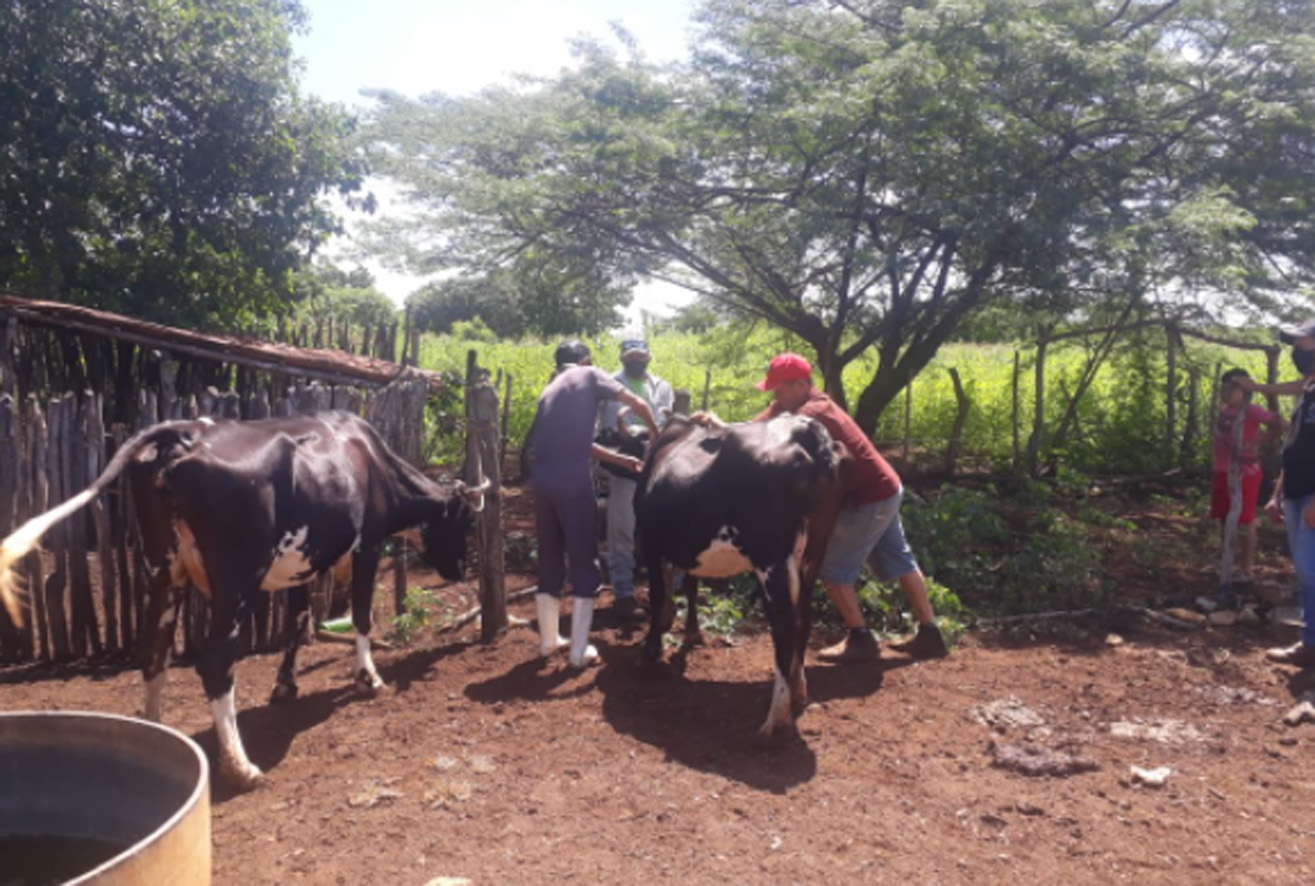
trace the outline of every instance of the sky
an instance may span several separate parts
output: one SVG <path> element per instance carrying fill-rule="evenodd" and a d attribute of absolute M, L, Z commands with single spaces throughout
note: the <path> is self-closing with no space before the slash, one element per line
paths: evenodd
<path fill-rule="evenodd" d="M 584 34 L 611 41 L 611 21 L 621 22 L 650 61 L 660 62 L 684 58 L 693 0 L 372 0 L 301 0 L 310 15 L 309 33 L 294 38 L 294 50 L 302 62 L 301 91 L 353 107 L 368 107 L 370 100 L 359 95 L 362 89 L 386 89 L 414 97 L 437 91 L 453 95 L 471 94 L 488 84 L 505 81 L 514 73 L 553 74 L 570 63 L 569 39 Z M 679 290 L 653 283 L 637 289 L 630 316 L 633 323 L 641 307 L 661 314 L 686 299 Z M 398 274 L 369 263 L 379 289 L 399 303 L 425 280 Z"/>

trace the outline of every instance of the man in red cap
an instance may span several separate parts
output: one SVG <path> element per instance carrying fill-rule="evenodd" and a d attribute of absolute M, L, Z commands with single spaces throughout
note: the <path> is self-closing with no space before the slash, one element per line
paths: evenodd
<path fill-rule="evenodd" d="M 845 504 L 830 538 L 820 575 L 829 596 L 849 629 L 843 641 L 818 653 L 822 660 L 845 662 L 873 660 L 880 656 L 876 639 L 868 629 L 854 589 L 865 561 L 882 578 L 897 580 L 919 625 L 915 636 L 893 646 L 918 658 L 943 657 L 949 653 L 934 618 L 925 580 L 904 536 L 899 514 L 903 491 L 899 477 L 853 420 L 831 398 L 812 384 L 810 363 L 800 355 L 784 352 L 773 359 L 759 389 L 772 392 L 773 401 L 755 420 L 767 420 L 784 412 L 807 416 L 822 423 L 834 439 L 846 445 L 855 462 L 846 479 Z M 715 416 L 707 415 L 708 422 L 720 423 Z"/>

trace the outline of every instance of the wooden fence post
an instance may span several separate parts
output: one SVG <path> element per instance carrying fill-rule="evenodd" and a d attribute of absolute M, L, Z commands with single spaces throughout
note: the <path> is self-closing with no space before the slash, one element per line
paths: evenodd
<path fill-rule="evenodd" d="M 118 603 L 118 578 L 113 557 L 110 519 L 105 495 L 97 497 L 89 506 L 96 533 L 96 547 L 100 573 L 102 609 L 105 621 L 104 639 L 107 652 L 117 654 L 121 649 L 119 632 Z M 89 399 L 85 425 L 86 447 L 85 465 L 88 483 L 93 482 L 105 467 L 105 430 L 103 422 L 103 397 L 98 392 Z"/>
<path fill-rule="evenodd" d="M 18 423 L 12 395 L 7 392 L 0 395 L 0 536 L 7 536 L 15 527 L 16 521 L 19 516 L 17 507 L 19 494 L 20 464 L 20 453 L 14 433 Z M 23 633 L 10 618 L 7 609 L 0 607 L 0 661 L 20 661 L 30 657 L 30 645 L 24 650 Z M 11 371 L 7 360 L 3 369 L 8 379 Z"/>
<path fill-rule="evenodd" d="M 1045 365 L 1048 340 L 1044 333 L 1038 338 L 1035 369 L 1034 407 L 1033 426 L 1027 449 L 1028 474 L 1034 478 L 1038 476 L 1040 454 L 1044 432 Z"/>
<path fill-rule="evenodd" d="M 1199 418 L 1198 401 L 1200 382 L 1200 370 L 1196 367 L 1190 367 L 1188 378 L 1188 397 L 1187 412 L 1184 422 L 1184 429 L 1179 450 L 1179 467 L 1185 470 L 1191 463 L 1198 433 Z"/>
<path fill-rule="evenodd" d="M 86 514 L 80 514 L 68 520 L 72 527 L 69 557 L 74 620 L 74 647 L 78 658 L 83 658 L 88 647 L 93 655 L 100 656 L 103 652 L 98 619 L 92 591 L 87 553 L 89 547 Z M 91 390 L 85 390 L 76 402 L 75 422 L 68 437 L 67 455 L 71 481 L 68 494 L 74 495 L 86 489 L 94 478 L 88 476 L 88 451 L 93 443 L 88 439 L 89 415 L 94 407 L 94 396 Z"/>
<path fill-rule="evenodd" d="M 1164 435 L 1164 450 L 1167 455 L 1172 452 L 1176 436 L 1176 394 L 1178 341 L 1172 324 L 1166 324 L 1164 331 L 1166 338 L 1166 387 L 1165 391 L 1166 403 Z"/>
<path fill-rule="evenodd" d="M 1012 404 L 1011 409 L 1012 457 L 1013 471 L 1018 472 L 1022 469 L 1021 457 L 1020 412 L 1020 392 L 1021 358 L 1020 349 L 1014 349 L 1013 370 L 1011 381 Z"/>
<path fill-rule="evenodd" d="M 505 594 L 505 565 L 501 513 L 499 440 L 497 391 L 490 382 L 488 371 L 478 367 L 476 352 L 468 351 L 466 385 L 466 480 L 471 483 L 488 482 L 489 486 L 484 496 L 484 506 L 477 520 L 477 540 L 479 552 L 479 579 L 481 606 L 481 642 L 490 642 L 506 629 L 508 622 Z"/>
<path fill-rule="evenodd" d="M 121 639 L 121 651 L 131 657 L 136 650 L 134 608 L 133 604 L 134 586 L 129 557 L 131 516 L 130 509 L 130 492 L 126 483 L 120 482 L 120 495 L 113 501 L 115 505 L 111 515 L 111 526 L 112 540 L 119 593 L 119 623 Z M 128 437 L 126 425 L 116 423 L 111 426 L 110 433 L 116 452 L 121 449 Z"/>
<path fill-rule="evenodd" d="M 962 438 L 963 431 L 969 411 L 970 405 L 959 374 L 956 368 L 951 367 L 947 370 L 952 380 L 957 407 L 956 414 L 951 431 L 946 454 L 946 476 L 951 479 L 955 476 Z"/>
<path fill-rule="evenodd" d="M 46 469 L 48 456 L 48 432 L 46 420 L 35 393 L 29 393 L 24 404 L 24 449 L 26 461 L 24 475 L 26 512 L 22 515 L 26 520 L 47 510 L 49 506 L 49 477 Z M 40 660 L 49 661 L 52 656 L 50 635 L 47 625 L 44 566 L 40 551 L 33 549 L 25 559 L 24 569 L 30 604 L 31 624 Z"/>
<path fill-rule="evenodd" d="M 902 448 L 902 454 L 905 465 L 909 464 L 911 437 L 911 421 L 912 399 L 913 381 L 911 377 L 905 384 L 903 441 Z"/>
<path fill-rule="evenodd" d="M 66 660 L 71 657 L 64 593 L 67 582 L 66 560 L 67 538 L 67 526 L 62 523 L 53 527 L 45 536 L 45 545 L 54 557 L 54 569 L 46 578 L 43 590 L 50 630 L 52 655 L 57 660 Z M 67 429 L 68 400 L 57 396 L 49 402 L 47 411 L 49 416 L 49 440 L 46 452 L 49 481 L 49 499 L 52 504 L 64 501 L 67 497 L 62 457 Z"/>

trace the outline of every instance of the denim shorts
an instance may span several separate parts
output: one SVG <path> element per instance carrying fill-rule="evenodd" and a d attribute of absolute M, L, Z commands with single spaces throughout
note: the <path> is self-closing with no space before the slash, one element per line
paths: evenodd
<path fill-rule="evenodd" d="M 902 490 L 882 501 L 844 509 L 839 516 L 829 541 L 820 573 L 822 581 L 834 584 L 855 585 L 865 561 L 880 578 L 895 579 L 918 570 L 918 566 L 905 537 L 899 515 L 903 494 Z"/>

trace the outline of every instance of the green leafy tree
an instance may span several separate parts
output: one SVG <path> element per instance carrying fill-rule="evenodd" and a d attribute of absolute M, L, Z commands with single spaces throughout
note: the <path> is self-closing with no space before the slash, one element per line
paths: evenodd
<path fill-rule="evenodd" d="M 298 319 L 347 321 L 356 326 L 375 326 L 397 320 L 397 308 L 388 297 L 376 289 L 373 276 L 367 269 L 358 267 L 347 272 L 328 262 L 319 262 L 294 275 L 294 296 L 298 302 L 294 315 Z"/>
<path fill-rule="evenodd" d="M 680 283 L 729 314 L 767 322 L 810 347 L 830 393 L 843 400 L 842 370 L 873 349 L 879 358 L 852 411 L 867 430 L 966 317 L 1005 300 L 1042 322 L 1085 315 L 1119 318 L 1147 310 L 1201 311 L 1207 305 L 1196 292 L 1271 311 L 1313 280 L 1315 176 L 1308 174 L 1315 133 L 1315 22 L 1308 2 L 1275 3 L 1258 0 L 923 0 L 914 3 L 885 0 L 706 0 L 697 14 L 702 33 L 689 66 L 662 69 L 583 42 L 577 68 L 549 81 L 461 100 L 387 98 L 366 134 L 388 162 L 381 168 L 404 183 L 425 223 L 416 227 L 413 257 L 452 266 L 512 264 L 526 253 L 589 264 L 617 281 L 645 273 Z"/>
<path fill-rule="evenodd" d="M 442 334 L 452 333 L 454 324 L 479 319 L 500 338 L 520 338 L 525 332 L 525 320 L 513 282 L 506 274 L 497 273 L 475 278 L 458 278 L 427 284 L 406 298 L 413 324 L 420 330 Z"/>
<path fill-rule="evenodd" d="M 14 0 L 0 9 L 0 287 L 36 297 L 75 301 L 173 323 L 227 325 L 274 309 L 292 296 L 291 274 L 338 223 L 317 197 L 327 188 L 348 195 L 359 187 L 363 169 L 346 144 L 354 122 L 342 109 L 298 96 L 290 34 L 304 22 L 297 0 Z"/>

